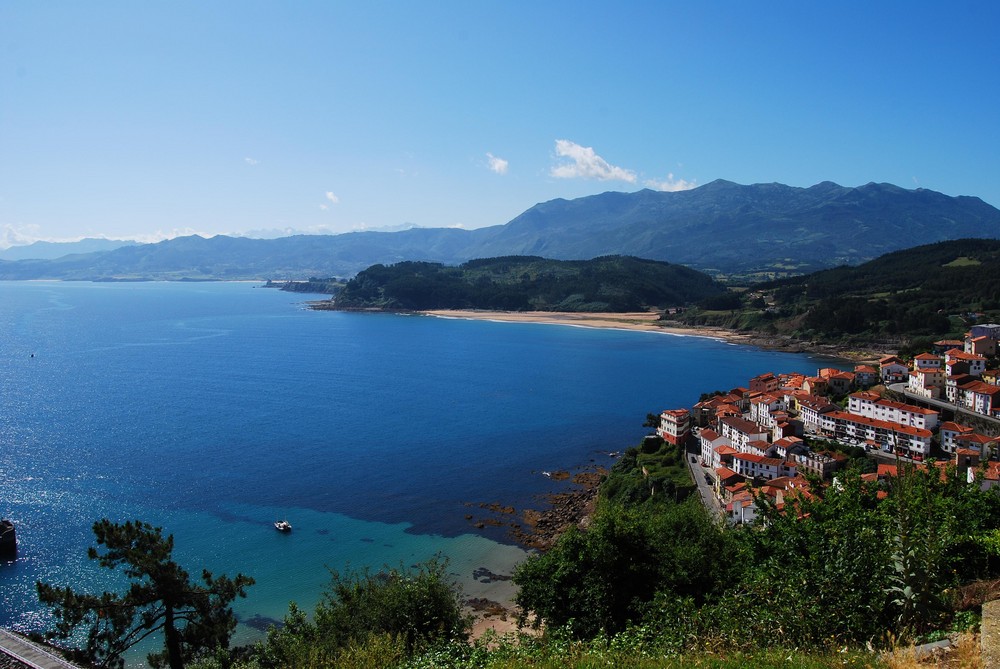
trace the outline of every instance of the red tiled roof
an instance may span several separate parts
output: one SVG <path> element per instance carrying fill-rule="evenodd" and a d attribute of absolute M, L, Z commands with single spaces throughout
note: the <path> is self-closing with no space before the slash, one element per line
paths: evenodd
<path fill-rule="evenodd" d="M 972 432 L 975 430 L 973 428 L 964 426 L 952 421 L 942 423 L 939 427 L 939 430 L 943 431 L 964 432 Z"/>
<path fill-rule="evenodd" d="M 853 423 L 867 425 L 878 428 L 887 429 L 904 434 L 925 438 L 929 438 L 933 435 L 929 430 L 871 418 L 841 411 L 831 412 L 830 417 L 836 420 L 842 420 Z"/>
<path fill-rule="evenodd" d="M 982 356 L 966 353 L 962 349 L 952 349 L 946 352 L 946 357 L 968 361 L 986 361 Z"/>
<path fill-rule="evenodd" d="M 726 467 L 720 467 L 715 470 L 720 480 L 727 480 L 731 478 L 740 476 L 736 472 Z"/>
<path fill-rule="evenodd" d="M 720 423 L 728 426 L 733 429 L 744 434 L 756 434 L 767 433 L 767 430 L 752 421 L 733 416 L 735 417 L 724 417 L 719 420 Z"/>
<path fill-rule="evenodd" d="M 858 398 L 858 399 L 872 402 L 876 402 L 882 398 L 878 393 L 870 391 L 859 391 L 851 394 L 850 397 Z"/>
<path fill-rule="evenodd" d="M 877 476 L 880 478 L 888 476 L 898 476 L 898 469 L 897 465 L 883 464 L 877 464 Z"/>

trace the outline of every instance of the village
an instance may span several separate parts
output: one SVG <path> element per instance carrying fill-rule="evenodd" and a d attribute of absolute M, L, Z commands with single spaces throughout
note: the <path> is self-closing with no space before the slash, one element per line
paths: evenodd
<path fill-rule="evenodd" d="M 690 409 L 665 410 L 660 414 L 657 435 L 667 442 L 687 449 L 692 473 L 709 508 L 717 508 L 733 524 L 753 523 L 759 511 L 758 501 L 763 494 L 779 507 L 795 496 L 813 496 L 814 486 L 829 484 L 849 460 L 848 450 L 862 451 L 875 463 L 872 471 L 861 476 L 874 483 L 896 475 L 901 464 L 954 470 L 957 475 L 986 489 L 1000 484 L 1000 370 L 996 369 L 1000 324 L 973 325 L 962 340 L 942 340 L 908 362 L 894 355 L 881 358 L 877 366 L 860 364 L 852 372 L 830 367 L 817 370 L 816 375 L 763 373 L 749 380 L 748 385 L 705 397 Z"/>

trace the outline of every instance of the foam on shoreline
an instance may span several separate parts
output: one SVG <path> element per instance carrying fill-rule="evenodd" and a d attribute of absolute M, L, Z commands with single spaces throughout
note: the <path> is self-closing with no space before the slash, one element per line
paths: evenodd
<path fill-rule="evenodd" d="M 428 310 L 419 313 L 440 318 L 451 319 L 481 320 L 502 323 L 526 323 L 560 325 L 575 327 L 651 332 L 684 337 L 703 337 L 733 343 L 741 343 L 748 338 L 741 334 L 713 328 L 682 328 L 658 325 L 659 314 L 652 312 L 598 313 L 558 312 L 515 312 L 468 310 Z"/>

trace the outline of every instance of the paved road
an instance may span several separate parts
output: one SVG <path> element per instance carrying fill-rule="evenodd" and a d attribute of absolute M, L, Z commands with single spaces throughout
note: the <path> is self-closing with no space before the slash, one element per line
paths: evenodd
<path fill-rule="evenodd" d="M 696 484 L 703 503 L 706 509 L 717 515 L 722 515 L 723 511 L 719 500 L 716 496 L 714 492 L 713 486 L 706 481 L 705 474 L 710 473 L 714 479 L 714 475 L 709 468 L 703 467 L 699 464 L 700 460 L 699 455 L 687 449 L 685 455 L 692 476 Z"/>
<path fill-rule="evenodd" d="M 62 659 L 40 646 L 0 628 L 0 656 L 7 656 L 3 658 L 15 658 L 21 665 L 12 665 L 38 669 L 80 669 L 76 666 Z"/>

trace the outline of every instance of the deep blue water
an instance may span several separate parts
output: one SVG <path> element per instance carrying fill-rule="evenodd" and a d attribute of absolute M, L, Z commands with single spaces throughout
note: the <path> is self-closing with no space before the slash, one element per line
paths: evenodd
<path fill-rule="evenodd" d="M 440 551 L 450 556 L 455 576 L 466 579 L 477 565 L 504 571 L 524 553 L 504 543 L 503 529 L 484 536 L 471 533 L 466 503 L 499 501 L 519 508 L 538 505 L 537 495 L 559 488 L 539 472 L 609 463 L 607 454 L 638 443 L 646 413 L 693 404 L 701 392 L 731 388 L 764 371 L 812 371 L 826 364 L 805 356 L 763 351 L 707 339 L 650 333 L 397 315 L 314 312 L 303 307 L 306 298 L 245 283 L 181 284 L 0 283 L 0 514 L 17 522 L 20 548 L 16 562 L 0 565 L 0 625 L 29 628 L 45 623 L 33 589 L 36 580 L 104 588 L 108 577 L 85 559 L 94 520 L 142 518 L 176 535 L 176 557 L 196 574 L 202 565 L 221 573 L 247 572 L 259 582 L 236 608 L 242 617 L 282 618 L 290 599 L 311 607 L 332 568 L 410 564 Z M 290 536 L 275 532 L 270 523 L 286 516 L 296 528 Z"/>

